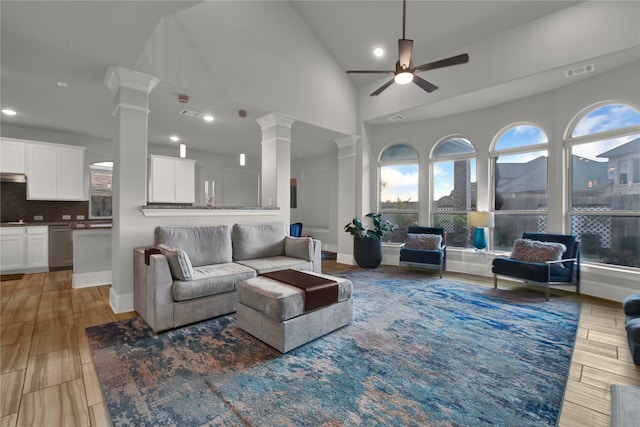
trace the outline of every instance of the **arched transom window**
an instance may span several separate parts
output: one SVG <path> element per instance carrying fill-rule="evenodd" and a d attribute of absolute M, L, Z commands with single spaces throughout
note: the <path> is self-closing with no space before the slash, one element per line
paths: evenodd
<path fill-rule="evenodd" d="M 569 205 L 571 232 L 579 237 L 582 243 L 583 260 L 640 268 L 640 112 L 625 104 L 605 104 L 588 109 L 576 118 L 569 128 L 568 137 L 565 144 L 569 153 L 571 175 Z"/>
<path fill-rule="evenodd" d="M 447 246 L 471 247 L 471 240 L 469 230 L 466 226 L 467 211 L 476 209 L 477 193 L 476 170 L 476 150 L 470 141 L 461 137 L 447 137 L 435 145 L 431 158 L 432 206 L 433 222 L 434 226 L 444 228 L 447 235 Z"/>
<path fill-rule="evenodd" d="M 498 134 L 491 154 L 493 177 L 493 197 L 495 214 L 494 248 L 501 250 L 510 250 L 514 240 L 522 236 L 522 232 L 546 232 L 547 216 L 547 181 L 548 139 L 546 134 L 538 127 L 532 124 L 516 124 L 508 127 Z"/>
<path fill-rule="evenodd" d="M 408 226 L 417 224 L 419 205 L 418 195 L 419 171 L 419 160 L 417 150 L 409 144 L 403 143 L 395 143 L 385 148 L 381 153 L 379 159 L 380 184 L 379 189 L 379 212 L 383 214 L 383 218 L 395 224 L 396 229 L 393 234 L 385 236 L 384 240 L 391 242 L 400 243 L 404 242 Z"/>

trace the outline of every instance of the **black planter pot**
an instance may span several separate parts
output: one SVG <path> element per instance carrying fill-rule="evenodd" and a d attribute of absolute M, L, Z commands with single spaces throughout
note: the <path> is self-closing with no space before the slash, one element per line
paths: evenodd
<path fill-rule="evenodd" d="M 382 259 L 382 246 L 380 240 L 370 239 L 364 239 L 354 238 L 354 257 L 358 265 L 363 268 L 374 268 L 378 267 Z"/>

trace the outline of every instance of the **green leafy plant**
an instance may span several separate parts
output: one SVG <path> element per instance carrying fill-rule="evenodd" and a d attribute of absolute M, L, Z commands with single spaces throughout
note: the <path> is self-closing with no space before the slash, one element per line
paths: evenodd
<path fill-rule="evenodd" d="M 379 214 L 371 212 L 366 215 L 366 217 L 372 218 L 374 227 L 373 229 L 366 227 L 358 217 L 354 218 L 351 223 L 345 224 L 344 230 L 359 239 L 367 239 L 380 240 L 386 232 L 393 232 L 395 227 L 389 220 L 381 220 L 382 214 Z"/>

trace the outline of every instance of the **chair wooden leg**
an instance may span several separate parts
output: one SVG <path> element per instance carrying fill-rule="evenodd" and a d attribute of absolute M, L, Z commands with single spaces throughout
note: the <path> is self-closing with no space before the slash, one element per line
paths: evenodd
<path fill-rule="evenodd" d="M 494 289 L 497 289 L 498 280 L 497 275 L 494 274 Z"/>
<path fill-rule="evenodd" d="M 550 286 L 546 286 L 545 293 L 546 301 L 550 300 L 549 299 L 550 291 Z"/>

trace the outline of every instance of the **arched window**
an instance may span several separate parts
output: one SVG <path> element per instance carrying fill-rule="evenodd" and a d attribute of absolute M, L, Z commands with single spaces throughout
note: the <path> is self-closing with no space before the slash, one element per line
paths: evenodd
<path fill-rule="evenodd" d="M 494 248 L 500 250 L 510 250 L 514 240 L 522 236 L 522 232 L 546 232 L 547 216 L 547 180 L 548 140 L 546 135 L 539 127 L 529 124 L 517 124 L 508 127 L 498 134 L 491 154 L 493 177 L 493 196 L 495 215 Z"/>
<path fill-rule="evenodd" d="M 380 182 L 379 191 L 379 212 L 383 214 L 383 218 L 395 224 L 396 228 L 395 232 L 384 237 L 385 241 L 400 243 L 404 242 L 408 226 L 418 224 L 418 202 L 419 160 L 417 150 L 409 144 L 403 143 L 395 143 L 385 148 L 381 153 L 379 159 Z"/>
<path fill-rule="evenodd" d="M 632 107 L 621 104 L 605 104 L 587 109 L 571 123 L 565 144 L 570 162 L 569 210 L 571 221 L 571 232 L 579 237 L 582 243 L 582 255 L 584 260 L 625 266 L 640 267 L 640 113 Z"/>
<path fill-rule="evenodd" d="M 466 225 L 467 212 L 476 208 L 477 197 L 476 168 L 476 152 L 474 146 L 467 139 L 460 137 L 448 137 L 435 145 L 431 158 L 432 205 L 433 223 L 435 227 L 444 227 L 447 237 L 447 246 L 467 247 L 471 246 L 470 232 Z"/>

